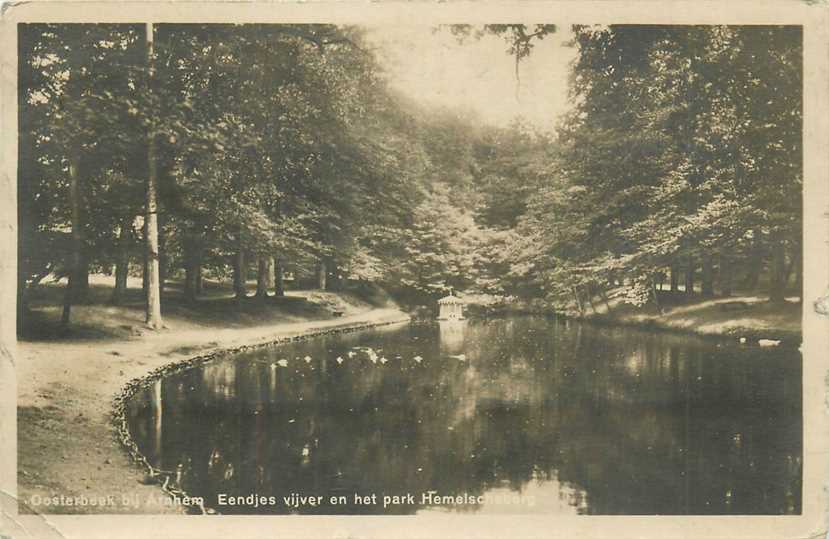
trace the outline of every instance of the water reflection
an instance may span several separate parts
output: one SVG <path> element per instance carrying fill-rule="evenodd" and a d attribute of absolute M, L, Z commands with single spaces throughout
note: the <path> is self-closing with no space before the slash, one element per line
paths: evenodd
<path fill-rule="evenodd" d="M 801 359 L 798 351 L 736 348 L 691 338 L 588 326 L 531 318 L 413 326 L 340 337 L 247 354 L 232 361 L 220 361 L 170 377 L 138 395 L 130 405 L 130 428 L 141 450 L 157 466 L 169 470 L 181 469 L 183 487 L 223 513 L 350 513 L 401 514 L 432 511 L 461 511 L 485 513 L 680 514 L 789 514 L 801 511 Z M 348 504 L 289 508 L 280 499 L 293 493 L 346 497 Z M 219 493 L 231 496 L 274 495 L 279 501 L 274 507 L 216 506 Z M 414 495 L 418 503 L 389 506 L 354 504 L 353 495 Z M 423 492 L 476 498 L 474 503 L 420 503 Z"/>
<path fill-rule="evenodd" d="M 439 339 L 441 351 L 446 354 L 459 354 L 464 351 L 465 337 L 468 320 L 447 320 L 437 322 L 439 329 Z"/>

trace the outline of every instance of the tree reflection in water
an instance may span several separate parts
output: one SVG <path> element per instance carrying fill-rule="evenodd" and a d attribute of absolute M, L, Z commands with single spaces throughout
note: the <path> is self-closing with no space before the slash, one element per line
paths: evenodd
<path fill-rule="evenodd" d="M 183 487 L 215 508 L 217 494 L 278 496 L 275 507 L 218 507 L 222 513 L 292 513 L 280 500 L 293 492 L 320 495 L 415 494 L 434 490 L 441 494 L 488 495 L 491 503 L 430 507 L 420 506 L 324 505 L 299 509 L 301 513 L 402 514 L 433 510 L 527 513 L 640 514 L 789 514 L 801 512 L 801 355 L 795 350 L 738 348 L 689 337 L 589 326 L 535 318 L 456 322 L 454 326 L 418 325 L 321 339 L 280 348 L 255 351 L 176 374 L 136 396 L 130 406 L 130 426 L 136 442 L 151 462 L 167 470 L 183 465 Z M 511 496 L 520 503 L 494 503 Z M 372 353 L 388 362 L 371 361 Z"/>

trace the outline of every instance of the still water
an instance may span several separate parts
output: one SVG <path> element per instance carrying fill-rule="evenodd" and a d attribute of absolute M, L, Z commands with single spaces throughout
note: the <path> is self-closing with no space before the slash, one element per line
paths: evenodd
<path fill-rule="evenodd" d="M 143 454 L 158 468 L 181 471 L 180 486 L 223 514 L 413 514 L 433 511 L 532 514 L 799 514 L 801 506 L 802 429 L 801 408 L 801 356 L 797 350 L 740 347 L 691 337 L 594 326 L 541 318 L 523 318 L 407 325 L 337 336 L 242 354 L 172 375 L 135 396 L 128 411 L 131 432 Z M 291 495 L 318 496 L 319 505 L 291 505 Z M 226 501 L 253 494 L 262 497 L 258 507 Z"/>

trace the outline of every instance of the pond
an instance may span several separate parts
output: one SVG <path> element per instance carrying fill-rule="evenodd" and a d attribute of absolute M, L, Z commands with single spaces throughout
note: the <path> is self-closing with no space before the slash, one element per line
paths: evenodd
<path fill-rule="evenodd" d="M 505 319 L 402 325 L 266 348 L 215 361 L 167 377 L 137 394 L 128 405 L 129 432 L 152 464 L 166 470 L 181 470 L 180 486 L 222 514 L 420 514 L 434 511 L 491 514 L 800 514 L 801 503 L 802 438 L 800 353 L 795 349 L 743 347 L 689 336 L 594 326 L 556 319 L 518 317 Z"/>

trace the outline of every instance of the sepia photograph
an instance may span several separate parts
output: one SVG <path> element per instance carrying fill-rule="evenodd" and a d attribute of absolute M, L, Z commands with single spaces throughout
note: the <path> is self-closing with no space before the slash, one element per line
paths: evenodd
<path fill-rule="evenodd" d="M 807 248 L 825 240 L 826 220 L 814 222 L 827 185 L 810 192 L 804 148 L 809 114 L 827 114 L 808 105 L 803 23 L 612 23 L 603 18 L 558 20 L 552 11 L 518 23 L 508 16 L 470 23 L 410 19 L 286 22 L 141 20 L 27 21 L 13 23 L 16 71 L 8 76 L 17 130 L 4 133 L 4 149 L 14 148 L 12 224 L 13 287 L 4 302 L 5 332 L 14 334 L 10 415 L 15 414 L 16 525 L 23 537 L 38 536 L 19 519 L 38 518 L 48 537 L 67 537 L 51 519 L 72 515 L 161 515 L 192 524 L 207 518 L 193 537 L 232 535 L 232 516 L 260 516 L 275 530 L 294 514 L 294 537 L 364 536 L 340 518 L 326 532 L 296 531 L 319 516 L 396 517 L 365 536 L 396 534 L 397 523 L 421 537 L 488 536 L 473 529 L 574 519 L 586 538 L 595 517 L 787 517 L 792 524 L 808 515 L 812 534 L 825 534 L 823 489 L 825 469 L 805 463 L 825 442 L 810 446 L 806 435 L 825 437 L 809 414 L 823 414 L 825 350 L 819 351 L 826 328 L 819 298 L 803 292 L 826 287 L 826 251 Z M 681 526 L 662 537 L 702 534 Z"/>

